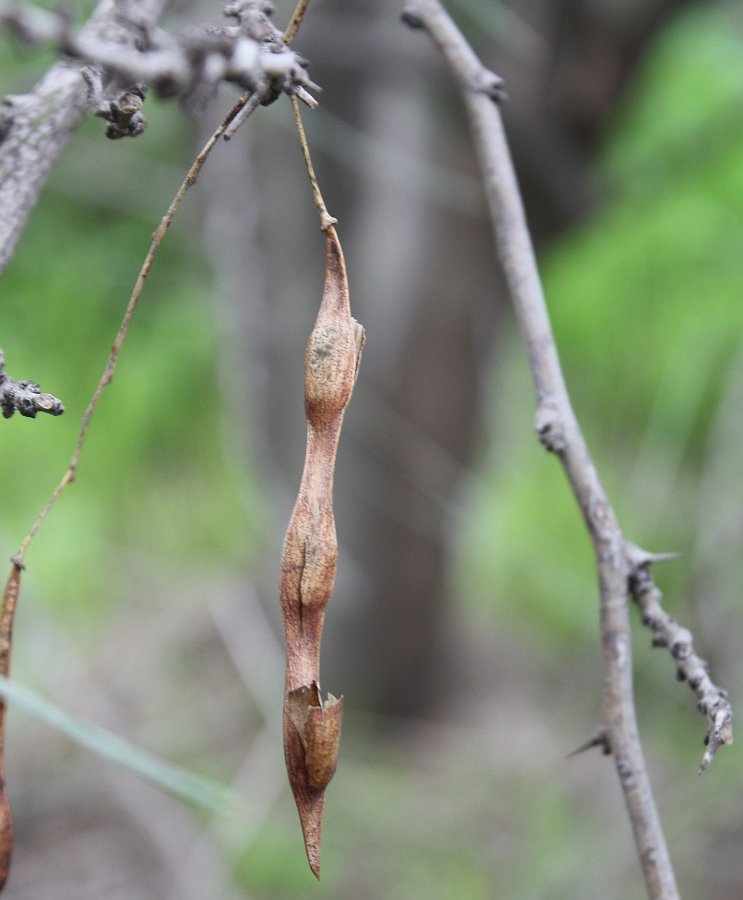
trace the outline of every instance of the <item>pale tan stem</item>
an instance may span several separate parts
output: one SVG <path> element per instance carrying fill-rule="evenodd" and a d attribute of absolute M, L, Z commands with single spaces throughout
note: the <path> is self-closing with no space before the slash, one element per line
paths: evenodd
<path fill-rule="evenodd" d="M 302 120 L 298 101 L 296 97 L 290 96 L 291 103 L 297 129 L 300 144 L 305 161 L 314 201 L 320 217 L 321 228 L 325 233 L 337 223 L 337 219 L 330 215 L 325 204 L 314 169 L 308 144 Z"/>

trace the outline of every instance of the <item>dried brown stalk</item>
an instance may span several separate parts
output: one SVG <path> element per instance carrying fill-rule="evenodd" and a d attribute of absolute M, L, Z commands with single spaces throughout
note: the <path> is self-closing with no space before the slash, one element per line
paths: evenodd
<path fill-rule="evenodd" d="M 283 40 L 287 45 L 291 45 L 297 33 L 309 5 L 309 0 L 299 0 L 299 1 L 283 34 Z"/>
<path fill-rule="evenodd" d="M 325 611 L 333 587 L 337 561 L 337 543 L 332 503 L 333 476 L 338 442 L 344 415 L 354 386 L 364 337 L 363 328 L 351 317 L 348 285 L 343 254 L 334 226 L 326 229 L 326 279 L 320 309 L 305 352 L 305 411 L 307 422 L 306 456 L 299 492 L 285 538 L 281 560 L 280 595 L 286 642 L 286 676 L 284 706 L 284 751 L 289 780 L 299 814 L 308 861 L 313 873 L 319 878 L 321 836 L 325 790 L 336 769 L 344 700 L 330 695 L 323 701 L 320 691 L 320 648 Z"/>
<path fill-rule="evenodd" d="M 301 117 L 300 109 L 296 97 L 292 96 L 290 99 L 300 144 L 303 154 L 314 201 L 320 217 L 321 229 L 326 232 L 337 223 L 337 219 L 330 215 L 319 187 Z"/>
<path fill-rule="evenodd" d="M 4 751 L 7 704 L 6 700 L 0 700 L 0 892 L 4 887 L 8 876 L 11 859 L 14 833 L 11 809 L 7 792 Z M 21 568 L 15 564 L 12 568 L 4 589 L 0 617 L 0 673 L 7 678 L 10 674 L 12 657 L 12 633 L 15 610 L 19 593 Z"/>

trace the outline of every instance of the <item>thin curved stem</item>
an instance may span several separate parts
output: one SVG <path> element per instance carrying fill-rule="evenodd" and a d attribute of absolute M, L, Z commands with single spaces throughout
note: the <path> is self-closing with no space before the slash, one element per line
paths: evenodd
<path fill-rule="evenodd" d="M 310 0 L 299 0 L 285 31 L 282 38 L 287 45 L 291 45 L 303 20 L 304 16 L 309 5 Z"/>
<path fill-rule="evenodd" d="M 300 144 L 304 157 L 312 192 L 314 202 L 319 213 L 322 230 L 327 233 L 329 229 L 337 223 L 337 219 L 329 214 L 316 177 L 307 140 L 302 121 L 298 102 L 295 96 L 290 97 Z"/>
<path fill-rule="evenodd" d="M 249 91 L 237 102 L 214 132 L 196 157 L 171 203 L 153 235 L 152 241 L 134 286 L 121 323 L 113 342 L 108 361 L 84 414 L 80 431 L 67 469 L 23 541 L 12 561 L 16 567 L 23 568 L 25 554 L 31 542 L 62 492 L 74 479 L 81 454 L 86 441 L 91 421 L 104 390 L 112 380 L 123 344 L 140 298 L 141 293 L 159 247 L 186 194 L 195 183 L 212 149 L 232 120 L 250 98 Z"/>

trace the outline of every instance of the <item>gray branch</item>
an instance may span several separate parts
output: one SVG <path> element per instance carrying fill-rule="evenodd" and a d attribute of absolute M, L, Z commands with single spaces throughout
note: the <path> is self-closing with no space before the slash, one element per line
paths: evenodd
<path fill-rule="evenodd" d="M 183 35 L 173 35 L 151 23 L 135 20 L 139 33 L 138 39 L 134 45 L 110 39 L 85 29 L 77 35 L 65 14 L 14 4 L 0 3 L 0 23 L 17 33 L 24 41 L 35 46 L 52 45 L 65 54 L 100 70 L 108 79 L 115 78 L 124 87 L 138 82 L 151 85 L 157 94 L 164 96 L 180 96 L 190 100 L 209 96 L 221 81 L 232 82 L 244 90 L 276 97 L 279 93 L 315 88 L 306 71 L 306 62 L 285 44 L 281 33 L 270 21 L 271 4 L 258 0 L 236 0 L 225 7 L 225 15 L 236 20 L 237 25 L 193 27 Z"/>
<path fill-rule="evenodd" d="M 41 392 L 39 385 L 29 381 L 16 381 L 4 371 L 5 361 L 3 351 L 0 349 L 0 408 L 4 417 L 9 418 L 17 411 L 24 417 L 35 418 L 38 412 L 44 412 L 55 416 L 60 415 L 64 412 L 64 406 L 59 399 L 50 394 Z"/>
<path fill-rule="evenodd" d="M 210 98 L 222 80 L 254 92 L 264 105 L 283 93 L 294 93 L 306 103 L 315 103 L 307 89 L 317 89 L 307 74 L 305 61 L 285 44 L 281 34 L 270 21 L 271 5 L 263 0 L 236 0 L 224 9 L 237 24 L 223 27 L 203 26 L 177 38 L 156 26 L 168 0 L 102 0 L 88 23 L 77 35 L 66 16 L 26 5 L 0 3 L 0 22 L 32 45 L 51 44 L 65 54 L 29 94 L 7 97 L 0 105 L 0 273 L 5 269 L 14 251 L 31 209 L 66 143 L 88 111 L 109 121 L 108 137 L 133 136 L 142 132 L 145 124 L 141 109 L 147 83 L 160 95 L 178 96 L 186 103 L 199 104 Z"/>
<path fill-rule="evenodd" d="M 54 65 L 30 93 L 6 98 L 0 105 L 0 273 L 4 270 L 13 254 L 31 210 L 69 138 L 84 118 L 89 108 L 89 92 L 80 74 L 79 63 L 63 60 Z M 95 12 L 81 33 L 87 39 L 116 43 L 125 48 L 133 48 L 140 36 L 142 24 L 154 24 L 162 13 L 166 0 L 130 0 L 117 4 L 112 0 L 100 0 Z"/>
<path fill-rule="evenodd" d="M 643 611 L 643 621 L 654 631 L 655 643 L 669 646 L 680 672 L 697 694 L 700 708 L 708 717 L 707 749 L 701 766 L 704 771 L 719 745 L 732 742 L 731 713 L 726 694 L 709 680 L 706 666 L 693 651 L 690 631 L 681 628 L 662 609 L 660 592 L 653 583 L 649 566 L 656 558 L 639 550 L 625 539 L 591 457 L 570 402 L 548 316 L 532 244 L 497 102 L 504 95 L 500 79 L 484 67 L 438 0 L 410 0 L 404 5 L 403 20 L 412 27 L 424 28 L 445 57 L 461 89 L 469 116 L 482 173 L 498 251 L 525 346 L 538 400 L 535 428 L 543 445 L 561 459 L 594 545 L 600 588 L 603 675 L 602 734 L 590 744 L 603 746 L 613 755 L 631 821 L 649 896 L 669 900 L 679 897 L 674 875 L 650 785 L 637 730 L 633 693 L 628 597 L 631 592 Z"/>

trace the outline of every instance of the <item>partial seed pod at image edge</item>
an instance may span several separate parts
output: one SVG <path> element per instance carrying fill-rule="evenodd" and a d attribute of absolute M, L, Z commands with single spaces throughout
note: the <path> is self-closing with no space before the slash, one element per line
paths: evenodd
<path fill-rule="evenodd" d="M 308 861 L 313 873 L 319 878 L 320 850 L 325 790 L 336 769 L 343 711 L 343 698 L 322 698 L 320 690 L 320 647 L 325 610 L 333 588 L 337 562 L 337 543 L 332 504 L 334 466 L 343 417 L 354 388 L 365 330 L 351 317 L 348 286 L 343 253 L 334 227 L 327 228 L 325 284 L 320 309 L 305 352 L 305 411 L 307 422 L 307 443 L 304 467 L 297 499 L 285 537 L 281 561 L 280 596 L 286 643 L 286 676 L 284 706 L 284 750 L 289 781 L 300 818 Z"/>
<path fill-rule="evenodd" d="M 13 846 L 14 834 L 11 810 L 7 791 L 4 754 L 7 711 L 7 700 L 0 700 L 0 893 L 4 889 L 8 876 Z M 7 678 L 10 674 L 12 657 L 12 636 L 14 616 L 20 589 L 20 566 L 14 563 L 4 589 L 0 614 L 0 673 Z"/>

